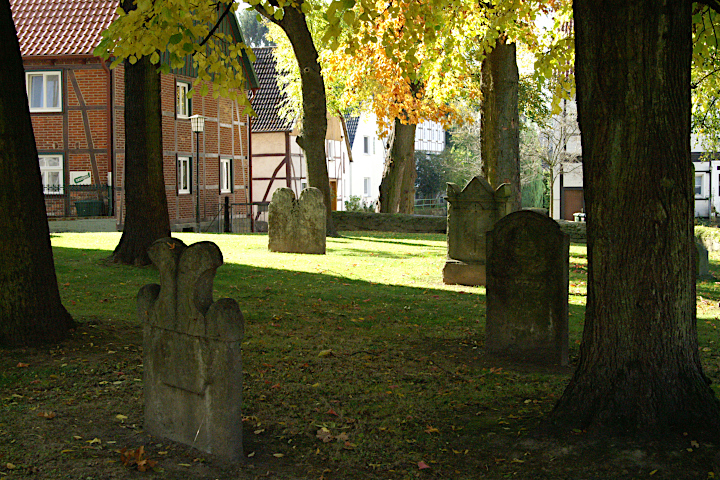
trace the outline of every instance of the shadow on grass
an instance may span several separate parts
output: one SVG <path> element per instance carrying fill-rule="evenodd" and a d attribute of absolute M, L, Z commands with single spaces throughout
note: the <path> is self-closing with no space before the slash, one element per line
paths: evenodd
<path fill-rule="evenodd" d="M 437 245 L 424 243 L 411 242 L 407 242 L 396 240 L 390 239 L 386 239 L 374 237 L 369 237 L 350 235 L 345 235 L 344 238 L 353 240 L 382 243 L 416 247 L 439 248 Z M 438 234 L 438 240 L 444 240 L 445 235 Z"/>

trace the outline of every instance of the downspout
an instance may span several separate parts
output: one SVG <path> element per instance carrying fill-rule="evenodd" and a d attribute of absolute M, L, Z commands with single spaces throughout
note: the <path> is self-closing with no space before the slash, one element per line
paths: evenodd
<path fill-rule="evenodd" d="M 247 200 L 251 225 L 251 232 L 254 233 L 255 231 L 255 222 L 254 217 L 252 212 L 253 194 L 253 185 L 252 162 L 252 142 L 251 138 L 252 128 L 252 117 L 248 114 L 248 131 L 247 135 L 248 141 L 248 193 L 249 197 Z"/>
<path fill-rule="evenodd" d="M 105 60 L 101 58 L 101 64 L 108 77 L 106 96 L 107 100 L 106 104 L 108 109 L 107 114 L 107 128 L 106 137 L 108 157 L 109 158 L 108 167 L 108 172 L 110 177 L 109 188 L 109 194 L 113 200 L 109 202 L 110 209 L 108 212 L 108 216 L 114 216 L 115 200 L 115 177 L 114 173 L 115 169 L 115 154 L 113 146 L 113 133 L 114 129 L 113 120 L 114 114 L 113 81 L 112 74 Z"/>

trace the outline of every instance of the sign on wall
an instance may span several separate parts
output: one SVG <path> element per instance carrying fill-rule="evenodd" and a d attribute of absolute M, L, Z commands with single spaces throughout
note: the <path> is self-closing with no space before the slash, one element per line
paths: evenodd
<path fill-rule="evenodd" d="M 70 185 L 92 185 L 91 178 L 91 171 L 77 171 L 75 172 L 70 172 Z"/>

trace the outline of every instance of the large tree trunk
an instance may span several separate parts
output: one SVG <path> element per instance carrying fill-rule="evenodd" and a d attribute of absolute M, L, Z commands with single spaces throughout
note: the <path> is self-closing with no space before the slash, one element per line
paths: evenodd
<path fill-rule="evenodd" d="M 415 161 L 415 140 L 416 124 L 403 124 L 399 119 L 395 119 L 394 130 L 394 138 L 389 155 L 386 162 L 380 187 L 379 202 L 379 212 L 384 213 L 401 213 L 410 214 L 414 213 L 415 187 L 417 176 Z"/>
<path fill-rule="evenodd" d="M 521 196 L 519 156 L 519 127 L 518 96 L 519 76 L 516 57 L 516 44 L 506 44 L 502 36 L 482 64 L 482 92 L 483 96 L 481 126 L 481 155 L 483 163 L 483 174 L 490 184 L 495 188 L 504 183 L 509 183 L 512 188 L 512 211 L 521 209 Z"/>
<path fill-rule="evenodd" d="M 302 136 L 298 138 L 297 142 L 305 152 L 308 176 L 308 185 L 319 189 L 322 193 L 326 208 L 326 228 L 327 235 L 333 236 L 337 235 L 331 215 L 331 203 L 337 200 L 331 196 L 325 149 L 325 141 L 327 130 L 327 112 L 325 86 L 318 58 L 318 54 L 304 14 L 298 7 L 288 6 L 284 8 L 284 17 L 279 21 L 272 20 L 280 26 L 288 37 L 293 48 L 300 70 L 303 99 L 303 117 Z M 258 11 L 265 13 L 261 7 Z"/>
<path fill-rule="evenodd" d="M 697 343 L 693 217 L 694 193 L 692 186 L 693 172 L 690 156 L 691 3 L 672 0 L 641 0 L 625 1 L 575 0 L 577 95 L 584 164 L 589 268 L 586 316 L 578 368 L 550 418 L 558 426 L 648 437 L 662 432 L 689 432 L 693 438 L 704 433 L 716 437 L 720 426 L 720 408 L 701 369 Z"/>
<path fill-rule="evenodd" d="M 126 213 L 122 237 L 112 256 L 115 262 L 134 265 L 147 265 L 151 263 L 147 250 L 155 240 L 170 236 L 170 229 L 163 167 L 161 94 L 160 75 L 156 66 L 151 64 L 148 57 L 143 57 L 134 64 L 125 61 L 125 134 L 126 138 L 125 159 L 125 197 Z M 123 8 L 127 11 L 134 7 L 134 0 L 123 0 Z M 193 167 L 198 168 L 199 159 L 195 159 Z"/>
<path fill-rule="evenodd" d="M 8 0 L 0 0 L 0 63 L 3 67 L 3 87 L 0 91 L 0 213 L 0 314 L 0 346 L 25 346 L 58 341 L 64 338 L 73 325 L 73 320 L 61 303 L 54 266 L 37 152 L 25 88 L 24 72 L 19 46 Z"/>

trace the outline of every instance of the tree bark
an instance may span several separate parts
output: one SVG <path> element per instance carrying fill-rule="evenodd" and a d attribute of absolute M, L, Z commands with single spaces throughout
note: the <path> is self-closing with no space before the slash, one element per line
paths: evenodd
<path fill-rule="evenodd" d="M 415 161 L 415 140 L 416 124 L 404 124 L 396 117 L 394 127 L 394 140 L 386 162 L 380 187 L 379 202 L 379 212 L 384 213 L 399 213 L 414 214 L 415 185 L 417 177 Z"/>
<path fill-rule="evenodd" d="M 60 341 L 67 335 L 75 322 L 61 303 L 51 247 L 38 157 L 25 87 L 25 79 L 20 50 L 8 0 L 0 0 L 0 61 L 3 66 L 3 87 L 0 91 L 0 213 L 0 276 L 0 346 L 28 346 Z"/>
<path fill-rule="evenodd" d="M 482 93 L 483 97 L 481 125 L 481 155 L 483 163 L 483 174 L 490 184 L 495 188 L 504 183 L 509 183 L 512 188 L 512 211 L 521 209 L 521 196 L 519 154 L 519 121 L 518 98 L 519 75 L 516 57 L 516 47 L 514 43 L 506 44 L 504 37 L 500 37 L 494 49 L 487 56 L 482 65 Z"/>
<path fill-rule="evenodd" d="M 112 255 L 113 261 L 131 265 L 147 265 L 152 263 L 146 251 L 155 240 L 171 236 L 163 169 L 161 94 L 160 74 L 156 66 L 151 64 L 148 57 L 142 57 L 134 65 L 125 60 L 125 134 L 126 138 L 125 159 L 125 197 L 126 213 L 123 231 L 120 241 Z M 127 11 L 136 7 L 133 0 L 123 0 L 123 8 Z M 195 159 L 193 167 L 198 169 L 199 159 Z"/>
<path fill-rule="evenodd" d="M 550 417 L 552 427 L 585 429 L 640 437 L 687 432 L 693 437 L 706 435 L 716 438 L 720 428 L 720 407 L 700 366 L 696 325 L 693 168 L 690 159 L 690 109 L 691 3 L 668 0 L 645 0 L 623 1 L 575 0 L 577 98 L 582 142 L 587 214 L 588 268 L 588 297 L 579 366 Z"/>
<path fill-rule="evenodd" d="M 337 236 L 331 214 L 331 202 L 336 200 L 331 195 L 325 148 L 325 142 L 327 130 L 327 105 L 324 80 L 321 71 L 316 48 L 304 14 L 300 9 L 302 0 L 297 7 L 290 6 L 284 7 L 284 17 L 278 21 L 271 17 L 268 18 L 282 28 L 290 41 L 300 69 L 303 103 L 303 117 L 302 134 L 297 140 L 298 145 L 304 150 L 307 164 L 308 185 L 319 189 L 322 193 L 326 208 L 326 233 L 330 236 Z M 264 10 L 259 7 L 258 11 L 265 14 Z"/>

